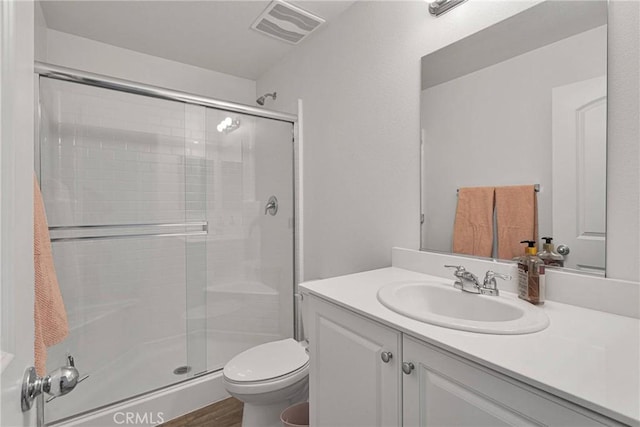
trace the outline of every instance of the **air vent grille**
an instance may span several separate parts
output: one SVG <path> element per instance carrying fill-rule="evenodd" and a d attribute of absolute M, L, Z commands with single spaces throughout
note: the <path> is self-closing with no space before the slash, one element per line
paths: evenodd
<path fill-rule="evenodd" d="M 281 0 L 274 0 L 258 18 L 253 23 L 251 28 L 266 35 L 291 44 L 296 44 L 301 41 L 325 22 L 325 20 L 302 9 Z"/>

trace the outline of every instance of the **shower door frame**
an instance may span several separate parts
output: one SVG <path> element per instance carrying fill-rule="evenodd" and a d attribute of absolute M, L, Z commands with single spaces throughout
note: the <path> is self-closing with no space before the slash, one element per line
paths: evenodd
<path fill-rule="evenodd" d="M 298 310 L 298 297 L 299 265 L 300 259 L 297 255 L 297 241 L 299 203 L 297 174 L 299 170 L 299 132 L 300 124 L 296 115 L 259 108 L 248 105 L 221 100 L 126 80 L 35 61 L 34 66 L 35 117 L 34 136 L 34 167 L 39 181 L 41 177 L 41 164 L 40 129 L 41 122 L 40 99 L 40 77 L 44 77 L 96 87 L 160 99 L 213 108 L 219 110 L 232 112 L 290 123 L 292 127 L 292 187 L 293 209 L 292 216 L 293 220 L 292 237 L 293 266 L 292 277 L 293 333 L 295 339 L 300 339 L 300 314 Z M 219 373 L 222 368 L 211 371 L 207 371 L 203 374 L 144 392 L 110 404 L 72 415 L 56 421 L 56 424 L 95 412 L 148 394 L 157 392 L 208 375 Z"/>
<path fill-rule="evenodd" d="M 296 124 L 299 118 L 295 115 L 259 108 L 243 104 L 230 102 L 183 92 L 111 77 L 44 63 L 36 61 L 34 65 L 34 72 L 41 76 L 93 86 L 157 98 L 214 108 L 222 110 L 282 121 Z"/>

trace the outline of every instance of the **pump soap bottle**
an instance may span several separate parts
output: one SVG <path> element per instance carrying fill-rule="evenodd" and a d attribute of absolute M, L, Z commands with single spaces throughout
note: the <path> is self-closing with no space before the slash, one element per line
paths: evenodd
<path fill-rule="evenodd" d="M 520 243 L 527 243 L 526 254 L 518 259 L 518 297 L 536 305 L 544 304 L 545 298 L 545 264 L 537 255 L 537 250 L 534 241 L 525 240 Z"/>
<path fill-rule="evenodd" d="M 563 267 L 564 265 L 564 257 L 560 254 L 555 251 L 554 246 L 551 242 L 554 240 L 550 237 L 543 237 L 542 240 L 546 241 L 543 245 L 543 252 L 538 253 L 538 257 L 543 261 L 545 265 Z"/>

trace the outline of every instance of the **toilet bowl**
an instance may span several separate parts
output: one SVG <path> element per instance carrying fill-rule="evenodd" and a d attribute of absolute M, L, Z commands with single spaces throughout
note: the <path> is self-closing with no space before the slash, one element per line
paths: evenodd
<path fill-rule="evenodd" d="M 226 364 L 223 371 L 224 382 L 226 390 L 232 395 L 244 403 L 242 427 L 269 427 L 281 426 L 280 419 L 280 413 L 289 406 L 304 401 L 308 400 L 308 380 L 309 358 L 304 345 L 288 337 L 288 339 L 263 344 L 247 350 L 237 355 Z"/>

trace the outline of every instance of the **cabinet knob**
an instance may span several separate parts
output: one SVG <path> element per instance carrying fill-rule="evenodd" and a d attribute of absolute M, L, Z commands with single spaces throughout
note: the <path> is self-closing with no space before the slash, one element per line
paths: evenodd
<path fill-rule="evenodd" d="M 415 365 L 411 362 L 403 362 L 402 365 L 402 370 L 404 374 L 409 375 L 415 369 Z"/>
<path fill-rule="evenodd" d="M 381 353 L 381 358 L 384 363 L 388 363 L 392 358 L 393 356 L 391 352 L 385 351 Z"/>

